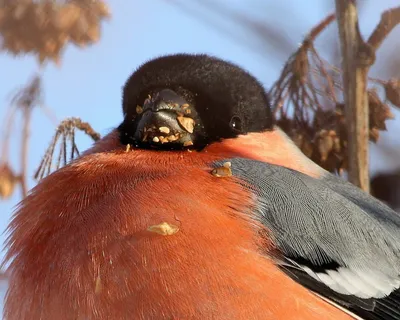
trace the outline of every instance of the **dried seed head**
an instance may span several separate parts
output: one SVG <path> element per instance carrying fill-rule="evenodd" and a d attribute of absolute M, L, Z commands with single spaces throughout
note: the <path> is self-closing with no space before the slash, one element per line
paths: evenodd
<path fill-rule="evenodd" d="M 306 82 L 309 70 L 308 49 L 308 47 L 304 46 L 302 46 L 298 51 L 295 59 L 293 62 L 293 73 L 296 78 L 302 83 Z"/>
<path fill-rule="evenodd" d="M 99 1 L 95 1 L 94 3 L 95 7 L 93 8 L 98 15 L 102 18 L 108 18 L 111 16 L 111 12 L 109 7 L 103 2 Z"/>
<path fill-rule="evenodd" d="M 18 179 L 14 174 L 8 164 L 3 164 L 1 165 L 0 166 L 0 198 L 4 199 L 8 199 L 13 193 Z"/>
<path fill-rule="evenodd" d="M 101 30 L 100 26 L 98 22 L 96 22 L 94 23 L 89 25 L 88 29 L 86 31 L 86 38 L 90 40 L 91 43 L 94 43 L 99 41 L 101 34 Z"/>
<path fill-rule="evenodd" d="M 147 229 L 147 231 L 152 232 L 165 236 L 172 235 L 176 234 L 179 230 L 179 227 L 175 225 L 170 224 L 166 222 L 162 222 L 162 223 L 155 225 L 149 226 Z"/>
<path fill-rule="evenodd" d="M 9 1 L 10 5 L 0 9 L 0 28 L 10 25 L 15 26 L 10 32 L 2 32 L 3 39 L 2 43 L 4 48 L 15 55 L 27 53 L 33 53 L 40 62 L 51 60 L 58 62 L 62 50 L 68 41 L 80 46 L 84 46 L 92 43 L 98 40 L 100 36 L 100 28 L 102 20 L 110 16 L 110 11 L 106 4 L 102 0 L 90 1 L 83 1 L 85 5 L 79 4 L 78 1 L 44 1 L 22 0 L 20 1 Z M 68 35 L 63 41 L 58 41 L 60 34 Z M 32 32 L 22 32 L 21 27 L 23 21 L 23 28 Z M 56 42 L 52 44 L 47 39 L 52 39 Z M 5 6 L 0 4 L 0 8 Z"/>
<path fill-rule="evenodd" d="M 195 122 L 192 118 L 180 116 L 178 116 L 177 119 L 178 122 L 181 126 L 183 128 L 188 132 L 193 134 Z"/>
<path fill-rule="evenodd" d="M 391 79 L 384 85 L 386 97 L 393 105 L 400 108 L 400 80 L 398 79 Z"/>
<path fill-rule="evenodd" d="M 78 19 L 80 14 L 83 14 L 80 6 L 74 3 L 67 3 L 67 4 L 57 10 L 56 11 L 52 20 L 53 24 L 57 29 L 64 30 L 68 30 L 73 27 L 73 26 Z"/>
<path fill-rule="evenodd" d="M 371 128 L 369 132 L 369 139 L 374 142 L 376 143 L 378 141 L 380 134 L 379 130 L 376 128 Z"/>
<path fill-rule="evenodd" d="M 336 136 L 336 137 L 333 138 L 333 151 L 340 154 L 341 150 L 340 138 Z"/>
<path fill-rule="evenodd" d="M 323 129 L 317 133 L 317 144 L 318 150 L 321 156 L 321 161 L 324 162 L 327 160 L 328 156 L 333 149 L 334 144 L 334 140 L 332 136 L 332 132 L 334 133 L 334 131 L 329 131 Z"/>
<path fill-rule="evenodd" d="M 310 140 L 312 139 L 305 138 L 303 134 L 299 133 L 296 133 L 293 138 L 294 143 L 298 146 L 305 155 L 310 158 L 312 156 L 313 150 L 313 146 Z"/>
<path fill-rule="evenodd" d="M 393 119 L 393 115 L 391 111 L 389 106 L 381 100 L 376 90 L 368 90 L 369 108 L 369 113 L 370 129 L 375 128 L 379 130 L 386 130 L 386 120 Z"/>
<path fill-rule="evenodd" d="M 216 177 L 228 177 L 232 176 L 231 166 L 231 162 L 225 162 L 223 165 L 212 170 L 211 173 L 213 175 Z"/>

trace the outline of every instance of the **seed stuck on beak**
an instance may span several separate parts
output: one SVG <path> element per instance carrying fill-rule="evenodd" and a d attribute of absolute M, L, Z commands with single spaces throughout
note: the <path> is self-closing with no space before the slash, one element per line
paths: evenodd
<path fill-rule="evenodd" d="M 141 145 L 147 147 L 165 149 L 169 150 L 187 148 L 195 146 L 199 135 L 198 129 L 201 130 L 202 126 L 202 122 L 194 106 L 188 103 L 183 96 L 169 89 L 162 89 L 161 91 L 155 92 L 144 101 L 142 106 L 138 104 L 136 108 L 135 131 L 133 138 L 136 141 L 142 142 Z"/>
<path fill-rule="evenodd" d="M 142 107 L 138 105 L 136 107 L 136 113 L 139 115 L 143 113 L 143 107 Z"/>
<path fill-rule="evenodd" d="M 188 132 L 193 134 L 195 122 L 192 118 L 182 116 L 178 116 L 177 119 L 178 123 Z"/>
<path fill-rule="evenodd" d="M 189 117 L 183 116 L 181 112 L 176 112 L 176 116 L 171 118 L 176 120 L 175 124 L 167 121 L 164 123 L 170 126 L 162 125 L 157 128 L 154 124 L 148 124 L 151 126 L 143 128 L 142 140 L 143 142 L 150 141 L 156 144 L 161 144 L 161 145 L 179 141 L 182 138 L 180 142 L 184 147 L 189 147 L 193 145 L 192 137 L 189 135 L 194 132 L 195 120 Z M 186 106 L 182 106 L 179 110 L 185 109 L 190 111 L 188 103 Z"/>
<path fill-rule="evenodd" d="M 164 126 L 165 127 L 161 127 L 160 126 L 159 131 L 163 133 L 168 134 L 170 133 L 170 129 L 169 128 Z"/>

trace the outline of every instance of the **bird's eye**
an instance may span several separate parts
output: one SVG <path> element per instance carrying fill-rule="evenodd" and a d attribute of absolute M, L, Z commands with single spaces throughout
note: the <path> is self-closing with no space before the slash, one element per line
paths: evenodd
<path fill-rule="evenodd" d="M 230 127 L 236 131 L 241 132 L 243 131 L 243 127 L 241 118 L 237 116 L 233 116 L 230 121 Z"/>

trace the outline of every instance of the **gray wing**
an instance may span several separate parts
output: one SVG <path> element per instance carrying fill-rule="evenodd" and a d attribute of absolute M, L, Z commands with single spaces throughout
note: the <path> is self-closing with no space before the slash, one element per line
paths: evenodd
<path fill-rule="evenodd" d="M 294 280 L 323 296 L 336 302 L 365 319 L 400 319 L 400 216 L 388 207 L 363 191 L 349 183 L 328 173 L 319 179 L 314 178 L 291 169 L 258 161 L 240 158 L 234 158 L 215 163 L 216 167 L 227 161 L 231 162 L 232 174 L 245 182 L 244 186 L 251 185 L 251 190 L 256 196 L 255 214 L 271 233 L 272 238 L 280 251 L 279 264 Z"/>

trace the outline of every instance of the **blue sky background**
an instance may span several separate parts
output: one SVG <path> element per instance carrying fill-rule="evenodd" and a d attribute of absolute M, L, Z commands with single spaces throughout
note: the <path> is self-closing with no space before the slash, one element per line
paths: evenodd
<path fill-rule="evenodd" d="M 97 44 L 84 50 L 69 46 L 64 54 L 61 67 L 50 64 L 43 71 L 44 78 L 45 102 L 54 112 L 59 120 L 72 116 L 81 117 L 84 121 L 88 121 L 103 135 L 122 121 L 121 104 L 121 88 L 127 78 L 134 69 L 147 60 L 160 55 L 179 52 L 210 53 L 238 63 L 259 78 L 266 87 L 270 87 L 277 78 L 285 61 L 311 27 L 333 10 L 333 1 L 311 0 L 304 1 L 292 0 L 283 1 L 251 0 L 221 0 L 217 3 L 224 3 L 242 12 L 246 12 L 279 27 L 279 31 L 292 41 L 290 50 L 276 57 L 274 45 L 263 46 L 243 30 L 241 26 L 224 20 L 218 15 L 221 27 L 237 36 L 233 38 L 213 26 L 208 19 L 216 16 L 209 14 L 207 20 L 202 20 L 203 16 L 195 11 L 190 14 L 176 3 L 186 3 L 190 1 L 155 0 L 137 1 L 109 0 L 113 15 L 112 19 L 103 25 L 103 33 L 101 41 Z M 3 119 L 7 108 L 10 92 L 23 85 L 39 69 L 33 57 L 15 58 L 3 53 L 0 57 L 0 119 Z M 29 172 L 33 174 L 54 132 L 54 126 L 43 114 L 40 110 L 36 110 L 32 124 L 29 166 Z M 379 19 L 381 12 L 385 9 L 398 4 L 398 0 L 361 1 L 365 4 L 360 22 L 363 33 L 369 35 Z M 0 202 L 0 232 L 4 230 L 9 220 L 13 208 L 20 198 L 19 189 L 10 200 Z M 374 171 L 387 169 L 387 164 L 373 153 L 371 166 Z M 89 139 L 79 135 L 78 144 L 82 151 L 90 145 Z M 389 123 L 390 135 L 398 135 L 399 127 L 395 120 Z M 384 46 L 389 46 L 396 42 L 396 38 L 392 34 Z M 18 152 L 14 147 L 12 159 L 15 164 Z M 15 132 L 13 142 L 18 143 L 19 135 Z M 336 32 L 335 23 L 330 30 L 332 34 Z M 320 47 L 321 51 L 329 57 L 329 53 Z M 0 243 L 6 238 L 1 234 Z M 378 55 L 378 59 L 384 60 L 384 56 Z M 33 186 L 32 179 L 29 186 Z"/>

